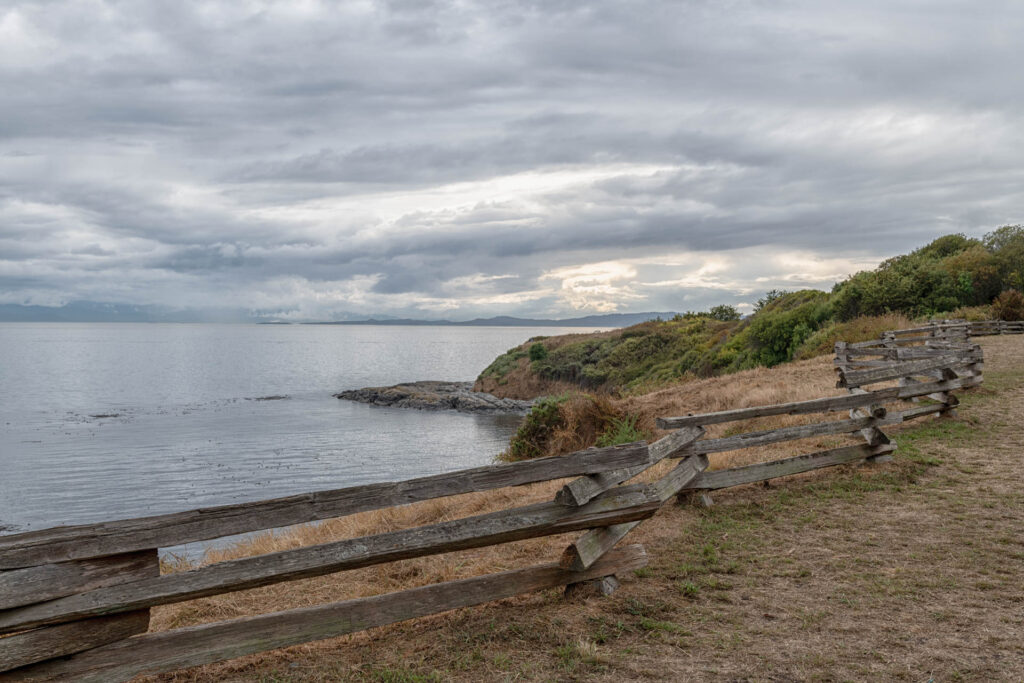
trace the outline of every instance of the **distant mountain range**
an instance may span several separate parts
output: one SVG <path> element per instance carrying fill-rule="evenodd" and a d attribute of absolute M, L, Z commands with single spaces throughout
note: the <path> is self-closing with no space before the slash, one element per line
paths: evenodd
<path fill-rule="evenodd" d="M 117 322 L 238 323 L 289 324 L 274 312 L 237 309 L 177 309 L 165 306 L 120 304 L 88 301 L 74 301 L 58 307 L 32 305 L 0 304 L 0 322 Z M 656 318 L 672 318 L 674 312 L 643 312 L 595 315 L 566 319 L 541 319 L 501 316 L 463 321 L 407 319 L 387 316 L 367 319 L 357 319 L 354 313 L 339 314 L 331 321 L 301 321 L 305 324 L 354 325 L 479 326 L 562 327 L 625 327 Z"/>
<path fill-rule="evenodd" d="M 375 319 L 312 323 L 307 324 L 348 325 L 390 325 L 457 326 L 504 326 L 513 327 L 517 326 L 528 327 L 626 327 L 657 318 L 671 318 L 675 312 L 645 312 L 641 313 L 611 314 L 595 315 L 565 319 L 541 319 L 500 316 L 488 318 L 480 318 L 464 321 L 404 319 Z"/>
<path fill-rule="evenodd" d="M 254 316 L 243 310 L 233 309 L 177 309 L 165 306 L 120 304 L 88 301 L 74 301 L 58 307 L 32 305 L 0 304 L 0 322 L 225 322 L 259 322 L 262 318 Z"/>

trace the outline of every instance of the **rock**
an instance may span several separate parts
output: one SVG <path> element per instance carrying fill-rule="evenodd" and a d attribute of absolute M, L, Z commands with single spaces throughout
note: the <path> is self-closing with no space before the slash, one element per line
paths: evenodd
<path fill-rule="evenodd" d="M 360 389 L 343 391 L 334 395 L 336 398 L 381 406 L 408 408 L 424 410 L 451 410 L 479 414 L 526 414 L 532 405 L 532 401 L 499 398 L 487 393 L 473 391 L 471 382 L 420 381 L 385 387 L 369 387 Z"/>

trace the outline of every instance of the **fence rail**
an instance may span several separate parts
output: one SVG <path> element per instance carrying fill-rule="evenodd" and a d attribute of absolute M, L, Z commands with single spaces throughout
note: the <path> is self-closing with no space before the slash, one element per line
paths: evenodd
<path fill-rule="evenodd" d="M 707 492 L 844 464 L 886 461 L 897 446 L 880 428 L 932 415 L 951 415 L 958 402 L 953 392 L 982 382 L 983 353 L 968 338 L 974 334 L 1012 334 L 1024 330 L 1024 324 L 941 321 L 923 327 L 887 332 L 877 341 L 836 345 L 835 366 L 846 394 L 788 403 L 658 419 L 658 427 L 672 431 L 659 441 L 580 451 L 564 456 L 489 466 L 405 481 L 375 484 L 143 518 L 57 528 L 0 537 L 0 680 L 124 681 L 138 674 L 164 672 L 316 640 L 556 586 L 574 590 L 586 584 L 613 591 L 615 575 L 642 567 L 648 561 L 641 545 L 618 545 L 636 527 L 674 497 L 698 495 L 705 505 L 713 503 Z M 148 634 L 150 607 L 400 560 L 576 531 L 585 532 L 567 547 L 557 562 L 354 600 Z M 211 564 L 189 571 L 159 574 L 158 548 L 308 522 L 461 494 L 570 478 L 553 500 L 445 522 Z M 813 438 L 851 436 L 862 442 L 729 469 L 708 469 L 710 454 Z M 818 421 L 716 437 L 708 436 L 704 427 L 769 417 L 822 414 Z M 652 483 L 627 483 L 666 459 L 675 464 Z M 849 414 L 839 420 L 828 415 L 843 411 Z M 898 385 L 864 388 L 896 380 Z"/>

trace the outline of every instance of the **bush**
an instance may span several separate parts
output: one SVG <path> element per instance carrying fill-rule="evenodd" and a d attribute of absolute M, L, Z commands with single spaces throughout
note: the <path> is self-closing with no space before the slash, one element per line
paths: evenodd
<path fill-rule="evenodd" d="M 757 301 L 754 307 L 754 312 L 757 313 L 776 300 L 789 293 L 787 290 L 772 289 Z"/>
<path fill-rule="evenodd" d="M 536 342 L 530 346 L 528 355 L 531 362 L 544 361 L 548 356 L 548 352 L 545 346 L 541 342 Z"/>
<path fill-rule="evenodd" d="M 1017 290 L 1011 289 L 1003 292 L 996 298 L 992 305 L 993 314 L 998 319 L 1009 321 L 1017 321 L 1024 320 L 1024 294 Z"/>
<path fill-rule="evenodd" d="M 536 402 L 510 441 L 508 449 L 498 456 L 500 460 L 515 461 L 563 454 L 583 449 L 595 444 L 608 445 L 633 442 L 645 438 L 645 433 L 637 428 L 637 417 L 625 416 L 613 404 L 606 394 L 568 393 L 560 395 L 542 398 Z"/>
<path fill-rule="evenodd" d="M 557 429 L 566 425 L 560 406 L 567 401 L 570 396 L 566 395 L 547 397 L 537 400 L 510 441 L 508 449 L 499 456 L 502 460 L 517 461 L 541 457 L 547 454 L 548 444 Z"/>
<path fill-rule="evenodd" d="M 606 447 L 646 440 L 647 435 L 637 427 L 639 417 L 635 415 L 628 415 L 622 418 L 613 418 L 610 426 L 600 434 L 596 442 L 597 447 Z"/>
<path fill-rule="evenodd" d="M 498 379 L 503 378 L 515 369 L 519 360 L 528 354 L 522 347 L 514 347 L 498 357 L 486 368 L 482 372 L 480 377 L 492 377 Z"/>
<path fill-rule="evenodd" d="M 738 310 L 734 306 L 722 304 L 711 308 L 708 315 L 712 319 L 724 322 L 736 321 L 740 320 L 741 316 Z"/>

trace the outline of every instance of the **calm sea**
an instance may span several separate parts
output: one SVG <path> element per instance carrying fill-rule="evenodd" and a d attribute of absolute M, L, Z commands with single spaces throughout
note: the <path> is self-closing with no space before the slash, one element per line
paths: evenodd
<path fill-rule="evenodd" d="M 0 533 L 153 514 L 438 473 L 488 463 L 504 448 L 519 419 L 380 408 L 333 399 L 331 393 L 344 389 L 426 379 L 472 380 L 496 355 L 534 335 L 589 331 L 576 328 L 417 327 L 371 326 L 4 323 L 0 333 Z"/>

